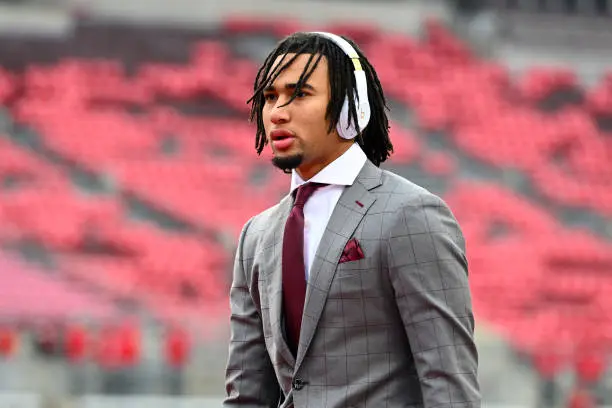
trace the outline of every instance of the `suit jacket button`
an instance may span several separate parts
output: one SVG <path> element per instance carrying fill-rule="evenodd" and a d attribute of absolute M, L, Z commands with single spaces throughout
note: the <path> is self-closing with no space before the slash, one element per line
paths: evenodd
<path fill-rule="evenodd" d="M 295 380 L 294 378 L 292 385 L 293 389 L 298 390 L 298 391 L 304 388 L 305 383 L 302 379 L 298 378 L 296 378 Z"/>

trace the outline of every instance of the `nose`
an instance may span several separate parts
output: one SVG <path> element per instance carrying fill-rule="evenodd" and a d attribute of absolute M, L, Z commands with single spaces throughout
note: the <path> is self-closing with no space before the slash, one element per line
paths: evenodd
<path fill-rule="evenodd" d="M 282 102 L 277 102 L 271 111 L 270 118 L 271 122 L 276 125 L 286 123 L 288 122 L 290 117 L 289 114 L 289 106 L 282 106 L 285 104 Z"/>

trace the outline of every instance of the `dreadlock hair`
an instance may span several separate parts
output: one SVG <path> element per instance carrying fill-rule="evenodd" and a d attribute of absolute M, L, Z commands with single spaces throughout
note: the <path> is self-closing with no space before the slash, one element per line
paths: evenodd
<path fill-rule="evenodd" d="M 293 94 L 287 104 L 291 103 L 301 91 L 301 87 L 305 84 L 323 56 L 327 57 L 331 96 L 326 112 L 326 117 L 330 122 L 328 133 L 336 128 L 345 98 L 354 101 L 357 94 L 353 63 L 340 47 L 328 39 L 315 33 L 297 32 L 280 41 L 274 50 L 270 53 L 257 73 L 254 85 L 254 93 L 247 103 L 251 103 L 250 122 L 255 121 L 257 126 L 255 145 L 257 153 L 261 154 L 267 142 L 262 115 L 262 110 L 265 102 L 263 94 L 264 89 L 274 82 L 278 76 L 302 54 L 310 54 L 310 57 L 297 83 Z M 371 118 L 368 124 L 356 138 L 358 143 L 370 161 L 378 166 L 388 158 L 393 151 L 393 146 L 389 138 L 388 109 L 382 87 L 374 69 L 362 52 L 350 38 L 342 37 L 351 44 L 358 54 L 367 80 L 368 98 L 371 110 Z M 357 111 L 354 103 L 349 103 L 349 123 L 357 123 Z M 278 64 L 272 69 L 274 63 L 279 56 L 282 56 Z M 289 58 L 286 54 L 295 54 Z"/>

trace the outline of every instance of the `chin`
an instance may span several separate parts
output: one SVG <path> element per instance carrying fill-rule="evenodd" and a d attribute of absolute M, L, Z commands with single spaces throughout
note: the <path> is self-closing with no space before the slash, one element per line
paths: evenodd
<path fill-rule="evenodd" d="M 286 173 L 290 173 L 294 169 L 298 168 L 302 164 L 303 160 L 303 155 L 299 153 L 292 154 L 288 154 L 281 156 L 276 153 L 272 159 L 272 164 Z"/>

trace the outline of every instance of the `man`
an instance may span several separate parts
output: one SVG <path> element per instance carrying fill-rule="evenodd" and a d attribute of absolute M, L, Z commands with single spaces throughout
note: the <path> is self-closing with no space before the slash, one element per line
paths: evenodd
<path fill-rule="evenodd" d="M 259 154 L 268 143 L 274 152 L 273 164 L 291 175 L 291 192 L 275 206 L 248 220 L 240 236 L 230 294 L 231 312 L 231 339 L 227 369 L 225 407 L 375 407 L 480 408 L 473 319 L 462 233 L 449 209 L 438 197 L 402 178 L 378 167 L 393 150 L 388 134 L 385 97 L 373 67 L 351 41 L 326 33 L 296 33 L 281 41 L 262 66 L 255 80 L 251 117 L 257 122 L 256 147 Z"/>

